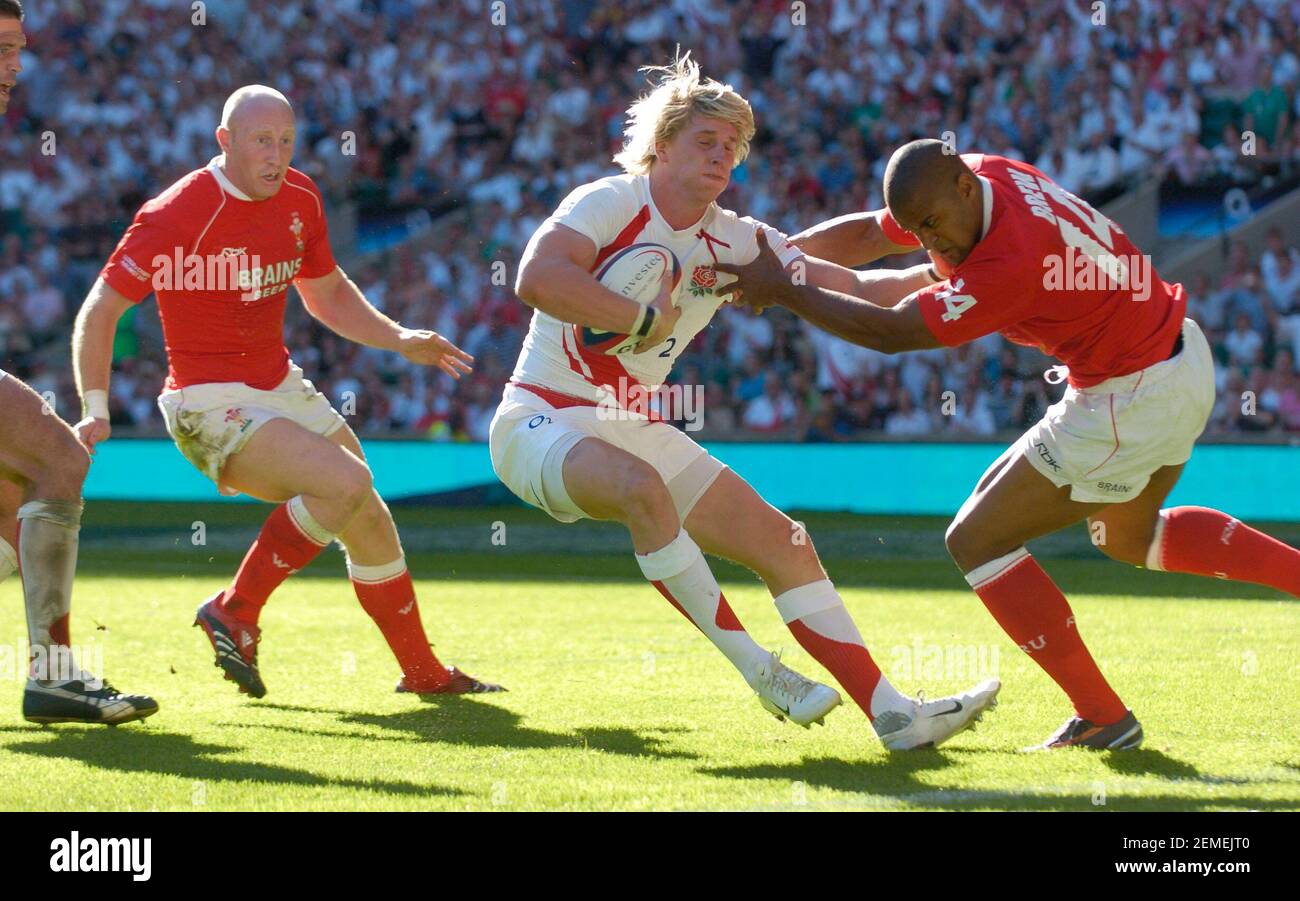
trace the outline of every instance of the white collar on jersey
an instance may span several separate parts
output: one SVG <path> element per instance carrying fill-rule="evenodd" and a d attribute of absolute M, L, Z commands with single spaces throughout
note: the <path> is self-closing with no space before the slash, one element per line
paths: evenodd
<path fill-rule="evenodd" d="M 225 192 L 242 201 L 252 201 L 251 197 L 234 185 L 220 167 L 224 155 L 212 158 L 207 167 L 219 185 Z"/>
<path fill-rule="evenodd" d="M 981 175 L 977 175 L 982 185 L 983 197 L 983 216 L 982 229 L 980 237 L 981 241 L 987 235 L 991 222 L 991 217 L 994 195 L 991 183 Z"/>
<path fill-rule="evenodd" d="M 645 194 L 650 208 L 655 216 L 661 221 L 675 234 L 685 234 L 708 226 L 712 219 L 712 215 L 717 207 L 716 201 L 712 202 L 701 217 L 693 223 L 681 229 L 674 229 L 658 209 L 652 194 L 648 175 L 639 176 L 645 180 Z"/>

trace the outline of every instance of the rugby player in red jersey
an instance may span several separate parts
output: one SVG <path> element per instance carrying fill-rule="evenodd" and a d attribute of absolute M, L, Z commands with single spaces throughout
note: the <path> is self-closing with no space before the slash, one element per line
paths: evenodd
<path fill-rule="evenodd" d="M 1163 507 L 1216 401 L 1210 346 L 1195 322 L 1185 317 L 1186 297 L 1181 285 L 1164 283 L 1116 224 L 1024 162 L 988 155 L 954 155 L 938 140 L 920 140 L 902 146 L 890 159 L 883 182 L 887 209 L 835 219 L 791 239 L 806 252 L 847 266 L 924 246 L 944 279 L 901 300 L 874 304 L 817 287 L 793 285 L 770 249 L 748 266 L 719 265 L 717 269 L 737 274 L 743 302 L 757 309 L 776 303 L 850 342 L 890 353 L 960 344 L 994 332 L 1062 360 L 1070 382 L 1064 398 L 988 468 L 946 532 L 947 549 L 1000 626 L 1068 694 L 1076 714 L 1041 746 L 1125 749 L 1138 747 L 1144 735 L 1136 717 L 1106 681 L 1083 642 L 1067 599 L 1024 547 L 1026 541 L 1087 519 L 1101 550 L 1113 559 L 1152 569 L 1208 575 L 1262 584 L 1300 597 L 1300 552 L 1223 513 L 1200 507 Z"/>
<path fill-rule="evenodd" d="M 421 693 L 472 693 L 501 690 L 442 664 L 430 650 L 394 521 L 376 490 L 359 441 L 342 417 L 292 362 L 283 341 L 283 320 L 289 284 L 296 286 L 308 311 L 331 330 L 360 344 L 396 352 L 414 363 L 436 366 L 455 378 L 470 370 L 471 357 L 434 332 L 403 327 L 375 309 L 333 259 L 321 195 L 310 178 L 290 166 L 295 144 L 295 116 L 287 98 L 272 88 L 253 84 L 236 90 L 226 102 L 216 137 L 223 154 L 182 178 L 140 209 L 80 309 L 73 338 L 78 389 L 93 416 L 78 427 L 90 450 L 110 435 L 106 403 L 114 331 L 121 314 L 151 293 L 157 294 L 170 370 L 158 404 L 180 452 L 225 494 L 243 493 L 277 504 L 230 584 L 200 606 L 196 619 L 213 645 L 217 665 L 248 694 L 260 698 L 267 692 L 258 668 L 259 614 L 270 593 L 287 577 L 307 565 L 336 537 L 346 549 L 348 571 L 361 604 L 382 632 L 403 671 L 397 691 Z"/>
<path fill-rule="evenodd" d="M 0 581 L 20 568 L 29 633 L 30 667 L 22 703 L 23 717 L 36 723 L 77 722 L 113 725 L 150 716 L 159 709 L 153 698 L 123 694 L 77 665 L 70 647 L 70 611 L 82 507 L 81 493 L 89 462 L 88 454 L 72 429 L 60 419 L 30 387 L 0 369 Z M 22 68 L 21 53 L 27 42 L 22 25 L 24 12 L 19 0 L 0 0 L 0 117 L 5 113 Z"/>

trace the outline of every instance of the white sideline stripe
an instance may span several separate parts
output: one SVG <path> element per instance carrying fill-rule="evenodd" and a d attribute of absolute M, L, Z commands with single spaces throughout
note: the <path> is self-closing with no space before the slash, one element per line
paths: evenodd
<path fill-rule="evenodd" d="M 996 578 L 1028 556 L 1029 552 L 1023 546 L 1003 556 L 987 562 L 971 570 L 965 577 L 972 588 L 977 589 Z"/>

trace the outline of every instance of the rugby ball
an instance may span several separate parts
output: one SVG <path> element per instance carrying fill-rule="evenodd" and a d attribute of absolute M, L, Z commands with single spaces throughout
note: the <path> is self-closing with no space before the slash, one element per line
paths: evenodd
<path fill-rule="evenodd" d="M 594 274 L 598 281 L 610 290 L 644 305 L 652 303 L 659 292 L 663 278 L 671 278 L 671 290 L 676 291 L 681 278 L 681 265 L 673 252 L 665 246 L 653 243 L 637 243 L 616 252 L 603 262 Z M 606 354 L 620 354 L 632 352 L 640 339 L 635 336 L 580 326 L 576 331 L 583 347 L 594 352 Z"/>

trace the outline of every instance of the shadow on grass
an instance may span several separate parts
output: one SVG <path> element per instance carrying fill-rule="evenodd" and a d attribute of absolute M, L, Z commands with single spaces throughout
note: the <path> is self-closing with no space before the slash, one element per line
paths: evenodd
<path fill-rule="evenodd" d="M 919 781 L 918 773 L 944 770 L 964 755 L 1002 754 L 1006 752 L 955 748 L 921 751 L 856 761 L 828 758 L 807 758 L 796 764 L 767 764 L 733 767 L 701 767 L 697 772 L 721 778 L 771 780 L 865 796 L 821 799 L 810 805 L 819 808 L 861 809 L 875 799 L 885 798 L 920 808 L 1069 811 L 1096 810 L 1146 810 L 1150 811 L 1223 809 L 1268 811 L 1297 809 L 1296 800 L 1249 797 L 1189 797 L 1160 792 L 1158 783 L 1138 794 L 1122 794 L 1112 790 L 1098 802 L 1093 782 L 1054 786 L 1048 784 L 1049 771 L 1040 784 L 1026 784 L 1023 790 L 945 788 Z M 1206 785 L 1244 785 L 1255 781 L 1247 778 L 1206 776 L 1191 765 L 1152 750 L 1099 755 L 1103 763 L 1118 774 L 1161 777 L 1172 783 L 1194 782 Z M 796 801 L 792 791 L 791 808 L 804 806 L 802 797 Z"/>
<path fill-rule="evenodd" d="M 447 796 L 464 794 L 458 789 L 440 786 L 378 779 L 360 780 L 323 775 L 282 766 L 234 759 L 221 759 L 225 755 L 239 754 L 247 750 L 238 746 L 198 742 L 189 736 L 130 726 L 116 728 L 72 726 L 44 729 L 29 727 L 0 727 L 0 732 L 18 736 L 20 740 L 3 742 L 3 750 L 45 758 L 60 758 L 119 773 L 146 773 L 206 782 L 252 782 L 281 787 L 289 785 L 371 791 L 396 795 Z"/>
<path fill-rule="evenodd" d="M 895 796 L 925 790 L 930 787 L 914 778 L 916 773 L 941 770 L 954 765 L 945 752 L 934 750 L 922 750 L 903 755 L 857 760 L 834 758 L 804 758 L 799 764 L 761 764 L 749 766 L 701 767 L 697 772 L 722 778 L 776 780 L 845 792 Z"/>
<path fill-rule="evenodd" d="M 418 709 L 383 714 L 260 702 L 257 707 L 300 713 L 330 715 L 340 724 L 377 728 L 395 734 L 378 736 L 383 740 L 438 742 L 467 746 L 529 750 L 540 749 L 581 748 L 634 757 L 651 756 L 664 759 L 696 759 L 697 755 L 687 751 L 665 747 L 662 739 L 627 728 L 587 728 L 568 733 L 550 732 L 523 726 L 521 715 L 503 707 L 455 696 L 443 698 L 420 698 L 425 703 Z M 267 728 L 319 737 L 376 738 L 369 733 L 266 724 L 244 723 L 248 728 Z M 655 729 L 660 732 L 685 730 Z"/>
<path fill-rule="evenodd" d="M 1170 779 L 1212 782 L 1214 778 L 1205 776 L 1191 764 L 1171 757 L 1158 750 L 1141 748 L 1120 753 L 1101 753 L 1100 758 L 1105 765 L 1118 774 L 1137 776 L 1157 776 Z"/>

